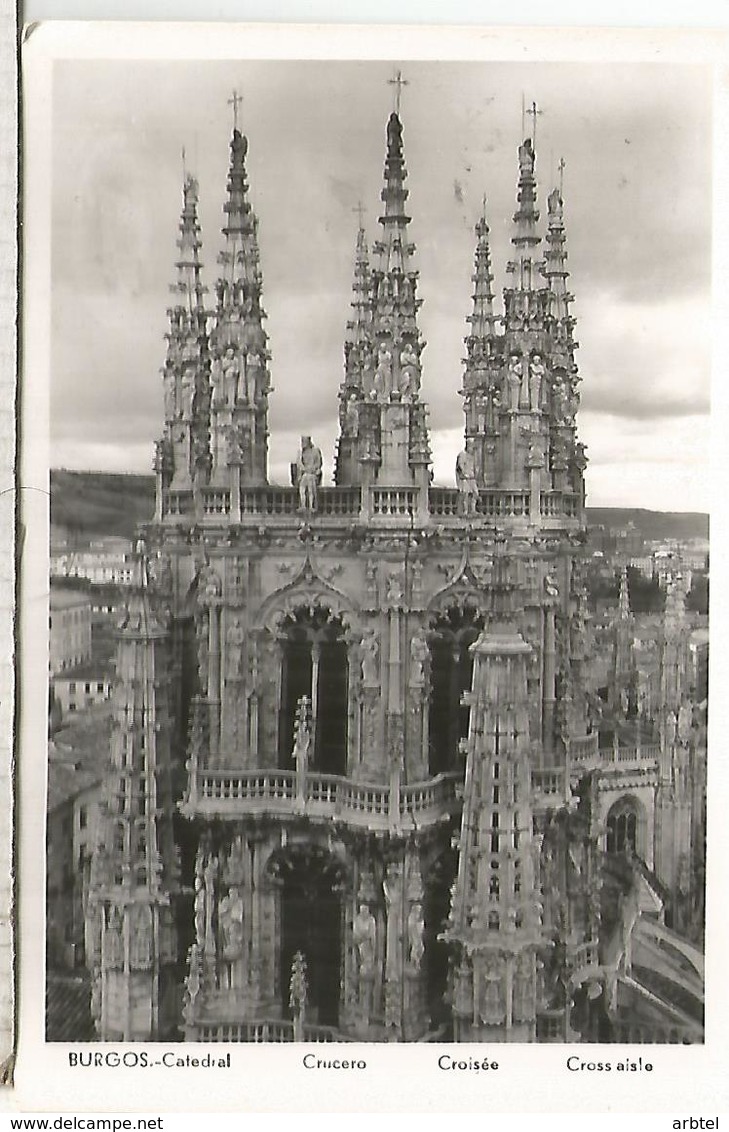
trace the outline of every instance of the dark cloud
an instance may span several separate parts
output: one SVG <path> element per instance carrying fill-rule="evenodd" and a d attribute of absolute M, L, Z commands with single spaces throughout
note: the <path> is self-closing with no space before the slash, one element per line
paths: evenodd
<path fill-rule="evenodd" d="M 137 454 L 161 429 L 164 335 L 181 199 L 181 146 L 199 181 L 206 283 L 213 289 L 228 161 L 230 89 L 243 87 L 242 125 L 249 138 L 248 173 L 259 229 L 272 367 L 271 429 L 276 466 L 285 466 L 292 420 L 333 447 L 345 325 L 349 314 L 358 200 L 363 202 L 369 238 L 375 238 L 380 210 L 386 120 L 391 106 L 391 64 L 360 62 L 104 62 L 58 62 L 54 84 L 52 431 L 59 443 L 128 443 Z M 541 208 L 563 154 L 565 207 L 585 412 L 641 423 L 708 411 L 707 309 L 711 234 L 711 78 L 709 68 L 659 65 L 408 63 L 403 112 L 412 236 L 417 243 L 425 352 L 424 386 L 434 431 L 461 429 L 462 338 L 471 304 L 474 228 L 486 193 L 497 295 L 510 257 L 522 96 L 539 101 L 537 164 Z"/>

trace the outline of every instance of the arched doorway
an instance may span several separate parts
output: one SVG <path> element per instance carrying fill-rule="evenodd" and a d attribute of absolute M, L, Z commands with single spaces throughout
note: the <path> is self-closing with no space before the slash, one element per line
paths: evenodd
<path fill-rule="evenodd" d="M 337 1027 L 339 1023 L 342 971 L 343 906 L 342 895 L 345 888 L 344 865 L 330 853 L 315 846 L 290 846 L 276 853 L 269 866 L 268 877 L 278 886 L 280 894 L 280 929 L 278 943 L 279 973 L 279 990 L 283 1016 L 290 1016 L 289 992 L 292 965 L 295 954 L 300 951 L 305 959 L 307 974 L 307 1003 L 306 1018 L 309 1023 Z"/>
<path fill-rule="evenodd" d="M 279 723 L 279 766 L 290 770 L 297 706 L 301 697 L 306 695 L 311 705 L 312 756 L 311 768 L 319 773 L 345 775 L 347 767 L 348 681 L 348 652 L 341 620 L 326 609 L 306 607 L 289 614 L 281 624 L 281 640 L 282 660 Z"/>
<path fill-rule="evenodd" d="M 625 797 L 614 803 L 608 813 L 607 819 L 606 850 L 608 854 L 626 854 L 631 855 L 639 852 L 639 811 L 637 802 L 633 798 Z"/>
<path fill-rule="evenodd" d="M 473 606 L 450 608 L 436 616 L 432 624 L 430 636 L 431 656 L 431 682 L 429 712 L 429 772 L 431 776 L 458 768 L 459 742 L 468 735 L 469 709 L 461 705 L 462 694 L 471 687 L 473 660 L 469 648 L 476 640 L 483 627 L 483 617 Z"/>

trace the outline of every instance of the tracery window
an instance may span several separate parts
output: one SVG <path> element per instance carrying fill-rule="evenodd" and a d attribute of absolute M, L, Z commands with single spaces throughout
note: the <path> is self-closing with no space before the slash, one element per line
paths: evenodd
<path fill-rule="evenodd" d="M 607 852 L 611 854 L 632 853 L 637 852 L 638 816 L 636 803 L 631 798 L 623 798 L 614 804 L 609 812 L 607 820 Z"/>
<path fill-rule="evenodd" d="M 430 635 L 431 659 L 429 768 L 432 775 L 459 767 L 459 743 L 468 733 L 469 709 L 461 704 L 462 694 L 471 688 L 473 660 L 469 648 L 476 640 L 483 626 L 483 619 L 476 609 L 468 606 L 461 608 L 451 608 L 436 618 Z"/>
<path fill-rule="evenodd" d="M 325 609 L 300 609 L 283 621 L 281 640 L 281 687 L 279 711 L 279 766 L 290 770 L 297 706 L 301 697 L 306 696 L 310 703 L 312 740 L 310 763 L 312 770 L 333 774 L 346 774 L 348 705 L 348 652 L 341 620 Z"/>

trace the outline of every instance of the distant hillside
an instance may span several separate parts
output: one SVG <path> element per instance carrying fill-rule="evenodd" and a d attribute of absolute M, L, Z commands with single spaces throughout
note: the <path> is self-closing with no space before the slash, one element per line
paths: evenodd
<path fill-rule="evenodd" d="M 625 528 L 631 520 L 646 540 L 709 538 L 709 517 L 706 513 L 683 512 L 659 512 L 636 508 L 588 508 L 587 513 L 589 526 L 604 526 L 608 528 Z"/>
<path fill-rule="evenodd" d="M 138 524 L 150 520 L 154 511 L 154 480 L 153 476 L 51 470 L 51 520 L 53 527 L 80 538 L 90 535 L 117 535 L 131 538 Z M 706 514 L 658 512 L 641 509 L 621 508 L 587 508 L 589 526 L 602 525 L 609 528 L 626 527 L 631 520 L 646 539 L 650 539 L 708 537 L 709 519 Z"/>
<path fill-rule="evenodd" d="M 150 520 L 154 513 L 154 477 L 142 475 L 51 470 L 50 478 L 51 494 L 51 523 L 53 528 L 72 537 L 82 538 L 92 535 L 115 535 L 131 538 L 138 524 Z"/>

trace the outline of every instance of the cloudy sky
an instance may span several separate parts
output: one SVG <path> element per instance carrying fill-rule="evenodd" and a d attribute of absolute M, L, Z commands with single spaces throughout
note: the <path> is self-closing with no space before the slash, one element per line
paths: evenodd
<path fill-rule="evenodd" d="M 213 299 L 232 117 L 227 101 L 235 87 L 244 97 L 239 123 L 249 138 L 249 176 L 259 229 L 272 367 L 271 478 L 284 483 L 301 432 L 310 433 L 324 450 L 327 473 L 332 467 L 345 321 L 349 315 L 357 203 L 362 201 L 370 240 L 377 234 L 387 118 L 393 99 L 391 62 L 56 62 L 53 90 L 51 464 L 73 468 L 150 471 L 153 442 L 162 430 L 162 367 L 181 198 L 181 148 L 200 185 L 206 279 Z M 537 124 L 537 171 L 541 207 L 563 156 L 565 209 L 583 398 L 578 430 L 589 451 L 588 503 L 679 510 L 708 509 L 707 458 L 709 411 L 712 126 L 710 71 L 698 65 L 404 62 L 403 120 L 412 236 L 417 245 L 425 352 L 423 386 L 429 404 L 436 480 L 449 484 L 462 433 L 460 388 L 476 221 L 486 193 L 497 290 L 503 285 L 514 206 L 522 96 L 543 108 Z"/>

